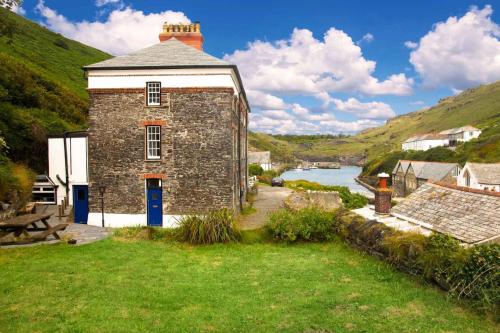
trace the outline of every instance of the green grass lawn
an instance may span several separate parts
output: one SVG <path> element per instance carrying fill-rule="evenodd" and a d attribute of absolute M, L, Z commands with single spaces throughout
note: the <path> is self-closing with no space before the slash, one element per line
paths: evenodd
<path fill-rule="evenodd" d="M 286 245 L 278 244 L 237 244 L 193 247 L 185 245 L 143 241 L 122 241 L 110 239 L 85 246 L 56 245 L 0 250 L 0 332 L 251 332 L 461 332 L 498 332 L 499 328 L 489 320 L 446 298 L 444 293 L 396 271 L 372 257 L 359 253 L 340 243 Z"/>

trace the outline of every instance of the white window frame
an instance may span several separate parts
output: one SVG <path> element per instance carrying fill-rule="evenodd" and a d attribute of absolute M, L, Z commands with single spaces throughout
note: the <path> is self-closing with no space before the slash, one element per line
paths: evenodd
<path fill-rule="evenodd" d="M 157 125 L 150 126 L 146 126 L 146 156 L 147 160 L 157 160 L 161 159 L 161 126 Z"/>
<path fill-rule="evenodd" d="M 146 86 L 147 94 L 147 105 L 150 106 L 160 106 L 161 104 L 161 82 L 147 82 Z"/>

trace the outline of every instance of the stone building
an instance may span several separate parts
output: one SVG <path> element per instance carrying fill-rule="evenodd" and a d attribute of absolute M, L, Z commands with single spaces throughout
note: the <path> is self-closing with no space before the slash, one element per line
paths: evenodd
<path fill-rule="evenodd" d="M 460 166 L 456 163 L 429 162 L 421 161 L 399 160 L 392 173 L 392 184 L 395 196 L 403 197 L 408 195 L 414 191 L 419 187 L 428 181 L 438 181 L 444 183 L 456 185 L 457 183 L 457 177 L 460 171 Z"/>
<path fill-rule="evenodd" d="M 432 133 L 427 134 L 419 135 L 411 137 L 406 140 L 402 143 L 402 151 L 412 150 L 421 151 L 425 151 L 432 148 L 444 146 L 448 146 L 449 142 L 447 135 Z"/>
<path fill-rule="evenodd" d="M 136 225 L 150 225 L 169 226 L 175 223 L 178 216 L 191 213 L 198 213 L 221 208 L 240 209 L 245 199 L 247 184 L 247 128 L 249 107 L 241 79 L 236 66 L 203 52 L 203 39 L 199 24 L 165 24 L 160 35 L 160 43 L 124 56 L 120 56 L 85 67 L 90 99 L 88 140 L 89 144 L 89 211 L 88 224 L 101 225 L 100 193 L 104 192 L 105 225 L 114 227 Z"/>

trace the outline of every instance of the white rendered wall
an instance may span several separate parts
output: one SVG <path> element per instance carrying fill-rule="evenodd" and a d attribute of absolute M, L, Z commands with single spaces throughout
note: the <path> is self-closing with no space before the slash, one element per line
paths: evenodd
<path fill-rule="evenodd" d="M 267 171 L 272 169 L 272 164 L 270 163 L 261 163 L 260 165 L 264 171 Z"/>
<path fill-rule="evenodd" d="M 72 185 L 88 185 L 88 162 L 87 141 L 87 137 L 68 137 L 66 142 L 67 148 L 68 172 L 69 180 L 69 189 L 68 200 L 71 206 L 73 204 L 72 191 Z M 57 175 L 62 181 L 66 180 L 64 153 L 64 138 L 48 138 L 48 148 L 49 176 L 58 187 L 57 192 L 57 204 L 60 204 L 61 200 L 63 200 L 66 194 L 66 190 L 62 183 L 57 179 Z"/>
<path fill-rule="evenodd" d="M 457 178 L 457 185 L 460 186 L 474 188 L 472 189 L 487 190 L 493 190 L 497 192 L 500 192 L 500 185 L 486 184 L 479 183 L 477 179 L 471 171 L 469 170 L 467 165 L 465 165 L 463 169 L 460 172 L 458 177 Z M 465 174 L 466 173 L 467 169 L 470 177 L 470 185 L 468 186 L 466 181 Z"/>
<path fill-rule="evenodd" d="M 419 150 L 424 151 L 432 148 L 441 146 L 445 146 L 449 144 L 449 142 L 446 138 L 441 140 L 419 140 L 406 143 L 402 143 L 402 149 L 405 150 Z"/>
<path fill-rule="evenodd" d="M 209 68 L 205 69 L 160 69 L 138 70 L 88 70 L 88 89 L 95 89 L 118 88 L 145 88 L 147 82 L 155 81 L 160 82 L 163 88 L 207 87 L 218 87 L 233 88 L 236 94 L 240 93 L 236 77 L 232 69 L 228 68 L 213 69 Z"/>
<path fill-rule="evenodd" d="M 104 223 L 105 227 L 118 228 L 126 227 L 143 226 L 147 226 L 147 214 L 124 214 L 104 213 Z M 177 215 L 163 215 L 163 221 L 162 228 L 168 228 L 177 227 L 178 222 L 183 216 Z M 92 212 L 88 216 L 88 224 L 101 227 L 102 225 L 102 213 Z"/>

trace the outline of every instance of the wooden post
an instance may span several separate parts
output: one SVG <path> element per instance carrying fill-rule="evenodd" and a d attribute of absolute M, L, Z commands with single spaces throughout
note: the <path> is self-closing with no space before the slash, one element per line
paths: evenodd
<path fill-rule="evenodd" d="M 68 200 L 66 196 L 64 198 L 64 211 L 66 211 L 68 204 Z"/>
<path fill-rule="evenodd" d="M 58 219 L 61 220 L 62 216 L 62 206 L 60 205 L 56 206 L 58 207 Z"/>
<path fill-rule="evenodd" d="M 65 207 L 64 200 L 61 200 L 61 204 L 60 207 L 61 205 L 61 210 L 62 214 L 61 215 L 63 216 L 65 211 Z"/>

